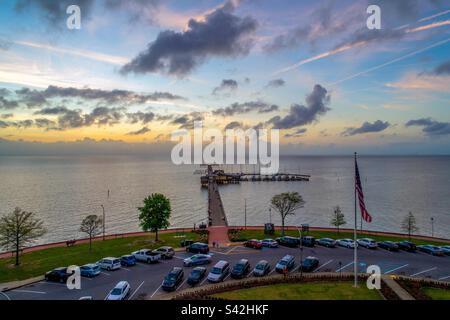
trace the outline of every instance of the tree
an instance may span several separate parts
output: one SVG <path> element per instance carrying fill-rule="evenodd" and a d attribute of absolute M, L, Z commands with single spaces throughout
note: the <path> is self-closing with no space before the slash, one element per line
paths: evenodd
<path fill-rule="evenodd" d="M 345 225 L 346 223 L 345 217 L 341 210 L 342 209 L 338 206 L 337 205 L 334 209 L 334 213 L 330 223 L 331 225 L 336 227 L 339 235 L 340 230 L 341 229 L 339 229 L 341 225 Z"/>
<path fill-rule="evenodd" d="M 140 224 L 144 231 L 149 231 L 155 232 L 155 241 L 158 241 L 158 230 L 169 227 L 169 218 L 171 213 L 171 209 L 170 200 L 162 194 L 155 193 L 151 195 L 144 199 L 144 206 L 137 208 L 140 212 L 139 216 Z"/>
<path fill-rule="evenodd" d="M 284 237 L 285 231 L 284 229 L 285 225 L 285 218 L 289 215 L 294 215 L 296 210 L 303 207 L 305 202 L 301 196 L 296 192 L 289 192 L 283 193 L 273 196 L 271 200 L 271 207 L 280 214 L 282 223 L 282 234 Z"/>
<path fill-rule="evenodd" d="M 411 240 L 411 234 L 415 232 L 419 229 L 416 225 L 416 221 L 414 216 L 411 211 L 404 219 L 402 223 L 402 229 L 409 234 L 408 235 L 409 240 Z"/>
<path fill-rule="evenodd" d="M 86 217 L 85 217 L 82 222 L 79 230 L 84 233 L 88 234 L 89 238 L 89 251 L 91 251 L 92 247 L 92 238 L 99 234 L 103 222 L 102 218 L 101 218 L 96 215 L 90 215 Z"/>
<path fill-rule="evenodd" d="M 34 213 L 21 210 L 20 208 L 16 207 L 13 212 L 4 216 L 0 220 L 0 246 L 9 248 L 10 247 L 14 249 L 15 253 L 15 265 L 19 266 L 19 256 L 21 249 L 25 248 L 29 243 L 33 242 L 36 238 L 40 237 L 46 233 L 46 230 L 43 226 L 43 222 L 35 217 Z"/>

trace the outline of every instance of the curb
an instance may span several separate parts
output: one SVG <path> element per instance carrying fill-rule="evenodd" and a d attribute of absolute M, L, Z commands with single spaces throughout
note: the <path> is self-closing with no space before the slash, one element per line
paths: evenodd
<path fill-rule="evenodd" d="M 39 282 L 43 280 L 44 280 L 44 276 L 40 276 L 36 277 L 24 280 L 18 281 L 9 282 L 5 283 L 0 283 L 0 292 L 3 292 L 8 291 L 22 287 L 28 285 Z"/>

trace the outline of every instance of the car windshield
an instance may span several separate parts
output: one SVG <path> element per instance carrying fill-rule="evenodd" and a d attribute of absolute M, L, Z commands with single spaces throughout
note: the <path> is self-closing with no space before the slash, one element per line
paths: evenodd
<path fill-rule="evenodd" d="M 244 265 L 242 264 L 237 264 L 236 266 L 235 264 L 234 270 L 239 271 L 241 271 L 244 267 Z"/>
<path fill-rule="evenodd" d="M 212 274 L 221 274 L 221 269 L 217 267 L 214 267 L 211 271 Z"/>
<path fill-rule="evenodd" d="M 256 267 L 257 270 L 263 270 L 265 265 L 266 264 L 258 264 Z"/>
<path fill-rule="evenodd" d="M 119 288 L 115 288 L 111 291 L 111 295 L 121 295 L 122 291 L 123 290 Z"/>
<path fill-rule="evenodd" d="M 176 279 L 176 275 L 175 273 L 171 273 L 166 276 L 166 280 L 170 281 L 174 281 Z"/>
<path fill-rule="evenodd" d="M 310 259 L 305 259 L 303 264 L 305 265 L 309 265 L 313 263 L 314 260 Z"/>
<path fill-rule="evenodd" d="M 199 270 L 194 270 L 192 271 L 190 276 L 193 278 L 197 278 L 201 275 L 201 271 Z"/>
<path fill-rule="evenodd" d="M 285 266 L 287 263 L 287 261 L 285 260 L 280 260 L 279 263 L 280 265 Z"/>

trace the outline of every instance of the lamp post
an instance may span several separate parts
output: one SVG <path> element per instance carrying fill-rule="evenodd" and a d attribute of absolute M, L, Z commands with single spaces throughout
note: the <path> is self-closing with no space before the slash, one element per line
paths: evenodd
<path fill-rule="evenodd" d="M 431 219 L 431 232 L 433 238 L 434 236 L 434 217 L 431 217 L 430 221 Z"/>
<path fill-rule="evenodd" d="M 247 228 L 247 200 L 245 197 L 244 202 L 244 217 L 245 231 Z"/>
<path fill-rule="evenodd" d="M 105 239 L 105 209 L 103 204 L 101 204 L 103 214 L 103 218 L 102 223 L 103 221 L 103 242 Z"/>
<path fill-rule="evenodd" d="M 269 206 L 269 221 L 271 225 L 272 223 L 272 217 L 271 213 L 271 209 Z"/>
<path fill-rule="evenodd" d="M 303 270 L 302 266 L 303 262 L 303 246 L 302 229 L 298 227 L 297 227 L 300 237 L 300 275 L 301 279 L 303 275 Z"/>

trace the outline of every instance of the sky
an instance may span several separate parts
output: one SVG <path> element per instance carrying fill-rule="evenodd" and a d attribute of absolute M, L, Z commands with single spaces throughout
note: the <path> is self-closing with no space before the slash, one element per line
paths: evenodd
<path fill-rule="evenodd" d="M 370 154 L 450 154 L 450 9 L 448 1 L 430 0 L 375 0 L 367 1 L 221 0 L 96 0 L 2 0 L 0 4 L 0 154 L 33 153 L 67 150 L 81 153 L 84 147 L 99 150 L 159 150 L 170 145 L 170 134 L 178 129 L 192 129 L 194 121 L 203 121 L 205 127 L 223 130 L 231 128 L 269 128 L 281 130 L 281 152 L 297 154 L 350 154 L 354 151 Z M 381 30 L 370 30 L 365 23 L 370 15 L 366 12 L 368 5 L 378 5 L 381 10 Z M 67 29 L 67 6 L 77 4 L 81 11 L 81 29 Z"/>

